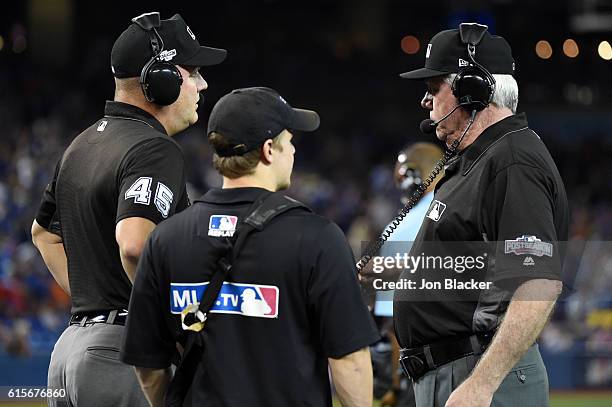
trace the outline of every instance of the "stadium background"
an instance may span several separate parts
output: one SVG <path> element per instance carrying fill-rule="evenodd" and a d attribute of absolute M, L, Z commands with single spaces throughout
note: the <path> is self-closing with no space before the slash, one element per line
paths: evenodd
<path fill-rule="evenodd" d="M 397 73 L 422 65 L 427 40 L 439 30 L 457 26 L 461 21 L 479 21 L 510 41 L 516 61 L 520 95 L 519 111 L 526 111 L 532 127 L 540 134 L 556 161 L 566 185 L 572 211 L 570 240 L 584 243 L 581 249 L 570 253 L 567 263 L 579 271 L 575 291 L 560 304 L 540 340 L 557 406 L 612 405 L 612 377 L 612 173 L 609 158 L 612 154 L 612 95 L 609 84 L 612 61 L 612 2 L 607 0 L 542 2 L 511 0 L 450 2 L 432 0 L 425 2 L 390 0 L 297 1 L 277 0 L 183 2 L 175 7 L 169 3 L 134 1 L 79 2 L 75 0 L 28 0 L 0 6 L 0 301 L 0 386 L 44 386 L 49 355 L 68 318 L 69 302 L 52 279 L 30 241 L 29 229 L 45 183 L 50 179 L 56 161 L 71 139 L 101 115 L 105 100 L 112 98 L 113 85 L 108 54 L 115 38 L 136 14 L 156 10 L 166 18 L 179 11 L 203 44 L 226 48 L 230 52 L 224 64 L 201 70 L 209 84 L 199 123 L 176 137 L 186 155 L 191 198 L 221 183 L 210 164 L 211 153 L 204 137 L 207 117 L 215 101 L 234 88 L 259 85 L 274 87 L 293 105 L 318 110 L 323 124 L 315 134 L 297 138 L 296 164 L 291 194 L 337 222 L 347 234 L 357 254 L 362 241 L 374 238 L 398 209 L 399 201 L 390 177 L 397 151 L 408 142 L 431 139 L 418 134 L 418 123 L 428 115 L 418 105 L 425 87 L 398 79 Z"/>

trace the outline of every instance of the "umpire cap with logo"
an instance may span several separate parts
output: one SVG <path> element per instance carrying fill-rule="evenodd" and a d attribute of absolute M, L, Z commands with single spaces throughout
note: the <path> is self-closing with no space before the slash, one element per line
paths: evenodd
<path fill-rule="evenodd" d="M 458 28 L 439 32 L 430 41 L 426 49 L 425 67 L 400 74 L 400 77 L 407 79 L 426 79 L 458 72 L 464 67 L 468 65 L 470 60 L 467 50 L 467 46 L 462 42 Z M 508 74 L 513 75 L 515 71 L 515 65 L 510 46 L 503 37 L 491 35 L 487 30 L 480 43 L 476 47 L 475 60 L 492 74 Z"/>
<path fill-rule="evenodd" d="M 200 67 L 220 64 L 225 58 L 228 52 L 224 49 L 201 46 L 193 32 L 179 14 L 175 14 L 171 19 L 161 20 L 161 24 L 157 31 L 163 42 L 164 49 L 160 58 L 176 65 Z M 117 78 L 139 77 L 143 67 L 151 59 L 153 52 L 150 40 L 150 34 L 133 22 L 116 40 L 111 51 L 111 65 L 113 74 Z"/>
<path fill-rule="evenodd" d="M 216 153 L 223 157 L 242 155 L 259 147 L 268 139 L 272 139 L 279 135 L 284 129 L 309 132 L 317 129 L 320 123 L 319 115 L 315 111 L 293 108 L 274 89 L 263 87 L 252 87 L 248 88 L 237 89 L 222 97 L 215 105 L 210 116 L 208 126 L 208 134 L 215 132 L 224 136 L 228 140 L 229 145 Z"/>

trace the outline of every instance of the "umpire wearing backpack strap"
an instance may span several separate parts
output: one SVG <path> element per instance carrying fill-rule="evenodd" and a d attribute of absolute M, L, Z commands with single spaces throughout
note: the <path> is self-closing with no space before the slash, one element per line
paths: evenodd
<path fill-rule="evenodd" d="M 186 405 L 227 406 L 332 406 L 328 369 L 330 365 L 336 389 L 345 406 L 372 406 L 372 373 L 368 346 L 380 338 L 360 294 L 353 255 L 341 230 L 329 220 L 314 214 L 300 203 L 267 221 L 265 212 L 254 210 L 260 200 L 268 203 L 290 185 L 295 149 L 291 142 L 293 131 L 315 131 L 319 124 L 319 116 L 313 111 L 294 109 L 274 90 L 267 88 L 237 89 L 225 96 L 214 106 L 209 123 L 209 139 L 215 150 L 214 166 L 223 176 L 223 189 L 212 189 L 185 211 L 163 223 L 152 233 L 140 261 L 130 304 L 125 338 L 121 355 L 122 361 L 136 366 L 143 388 L 153 405 L 163 405 L 177 342 L 184 344 L 185 330 L 190 324 L 181 321 L 181 312 L 203 298 L 203 293 L 212 283 L 217 266 L 237 228 L 239 253 L 233 253 L 232 266 L 200 332 L 204 348 Z M 242 224 L 249 215 L 261 215 L 262 222 L 243 239 Z"/>

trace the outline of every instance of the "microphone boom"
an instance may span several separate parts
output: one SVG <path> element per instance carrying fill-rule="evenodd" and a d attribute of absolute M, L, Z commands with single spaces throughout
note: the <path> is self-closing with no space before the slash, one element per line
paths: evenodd
<path fill-rule="evenodd" d="M 434 121 L 430 119 L 426 119 L 421 122 L 419 126 L 421 132 L 425 134 L 432 134 L 435 130 L 439 123 L 445 120 L 461 106 L 465 106 L 469 104 L 468 102 L 463 102 L 454 107 L 453 109 L 439 120 L 438 121 Z"/>

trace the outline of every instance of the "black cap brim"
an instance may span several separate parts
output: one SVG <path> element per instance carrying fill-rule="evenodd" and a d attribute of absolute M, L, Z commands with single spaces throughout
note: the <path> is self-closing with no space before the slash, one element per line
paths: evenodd
<path fill-rule="evenodd" d="M 316 112 L 309 110 L 293 108 L 294 115 L 292 122 L 290 126 L 290 130 L 294 130 L 310 132 L 315 130 L 319 127 L 320 123 L 320 117 Z"/>
<path fill-rule="evenodd" d="M 179 64 L 184 65 L 197 67 L 206 66 L 210 66 L 219 64 L 224 61 L 227 55 L 227 51 L 224 49 L 215 48 L 211 47 L 200 46 L 199 51 L 195 55 L 188 59 L 179 63 Z"/>
<path fill-rule="evenodd" d="M 406 79 L 416 80 L 427 79 L 440 76 L 448 75 L 453 72 L 448 72 L 435 70 L 428 68 L 421 68 L 419 69 L 403 73 L 399 75 L 401 78 Z"/>

